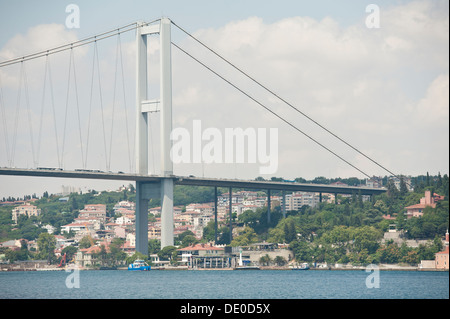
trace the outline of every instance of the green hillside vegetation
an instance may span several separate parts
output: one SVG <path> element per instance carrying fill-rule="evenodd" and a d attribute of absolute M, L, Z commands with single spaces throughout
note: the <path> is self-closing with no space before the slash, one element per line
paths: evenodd
<path fill-rule="evenodd" d="M 405 183 L 401 183 L 400 191 L 385 177 L 383 181 L 388 192 L 374 197 L 369 201 L 363 201 L 361 194 L 356 193 L 349 197 L 338 197 L 339 204 L 329 203 L 321 203 L 315 207 L 304 206 L 298 211 L 287 211 L 287 218 L 283 219 L 280 206 L 271 211 L 271 221 L 267 222 L 267 208 L 260 208 L 255 211 L 246 211 L 239 216 L 233 215 L 233 228 L 240 227 L 241 231 L 230 243 L 229 220 L 218 226 L 218 243 L 234 246 L 243 246 L 262 241 L 277 243 L 287 243 L 294 253 L 297 261 L 315 262 L 365 264 L 372 263 L 404 263 L 417 264 L 422 259 L 434 259 L 434 254 L 442 248 L 440 240 L 448 228 L 449 222 L 449 183 L 447 175 L 431 176 L 427 175 L 414 177 L 411 181 L 415 191 L 408 192 Z M 56 228 L 55 234 L 61 234 L 61 226 L 72 222 L 79 212 L 87 204 L 107 204 L 107 216 L 113 216 L 113 206 L 118 202 L 124 200 L 135 201 L 135 188 L 130 184 L 127 190 L 116 192 L 99 192 L 93 191 L 82 195 L 73 193 L 64 200 L 62 196 L 50 195 L 46 192 L 33 204 L 41 209 L 41 216 L 28 218 L 22 215 L 15 226 L 11 218 L 12 206 L 0 206 L 0 242 L 12 239 L 21 239 L 34 240 L 47 231 L 41 227 L 49 224 Z M 174 192 L 174 206 L 184 206 L 191 203 L 214 202 L 214 187 L 176 186 Z M 430 240 L 429 244 L 414 249 L 404 246 L 399 247 L 391 242 L 381 245 L 380 241 L 392 223 L 399 230 L 403 230 L 407 239 L 421 239 Z M 422 218 L 406 219 L 406 206 L 418 204 L 426 189 L 443 196 L 444 200 L 438 202 L 435 208 L 427 207 Z M 296 182 L 328 184 L 339 180 L 354 186 L 363 182 L 355 178 L 330 180 L 319 176 L 310 182 L 298 177 Z M 210 222 L 204 229 L 203 242 L 214 241 L 214 223 Z M 176 240 L 178 244 L 185 246 L 198 241 L 190 234 Z M 150 207 L 160 206 L 160 199 L 154 199 L 149 202 Z M 382 218 L 389 214 L 397 218 L 393 221 Z M 153 252 L 158 245 L 151 241 Z M 229 189 L 219 189 L 219 194 Z M 272 178 L 272 180 L 284 180 L 281 178 Z"/>

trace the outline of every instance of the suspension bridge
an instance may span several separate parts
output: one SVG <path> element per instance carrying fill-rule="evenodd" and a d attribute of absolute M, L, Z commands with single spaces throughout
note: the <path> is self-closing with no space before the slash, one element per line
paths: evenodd
<path fill-rule="evenodd" d="M 262 108 L 343 162 L 369 178 L 369 174 L 339 155 L 269 107 L 173 41 L 170 35 L 173 25 L 220 59 L 320 128 L 393 176 L 395 174 L 319 123 L 256 80 L 168 18 L 162 18 L 148 23 L 135 23 L 74 42 L 0 62 L 0 71 L 18 66 L 17 100 L 14 108 L 7 108 L 2 87 L 9 84 L 0 76 L 0 102 L 5 149 L 6 165 L 0 168 L 0 175 L 129 181 L 136 182 L 136 251 L 148 254 L 148 203 L 151 198 L 161 198 L 161 247 L 173 245 L 173 193 L 174 185 L 210 186 L 215 188 L 215 216 L 217 240 L 217 187 L 227 187 L 232 195 L 232 188 L 262 189 L 268 192 L 267 217 L 270 221 L 270 199 L 272 191 L 290 192 L 298 191 L 319 193 L 321 199 L 323 193 L 340 194 L 359 194 L 371 196 L 382 193 L 385 189 L 363 187 L 309 184 L 302 183 L 213 178 L 174 175 L 173 162 L 171 158 L 172 141 L 170 137 L 172 130 L 172 46 L 202 66 Z M 123 51 L 121 35 L 135 31 L 136 67 L 135 138 L 132 144 L 127 114 Z M 115 52 L 115 71 L 109 73 L 113 80 L 112 110 L 107 110 L 102 90 L 98 43 L 113 37 L 117 38 Z M 56 115 L 55 90 L 52 75 L 52 67 L 57 55 L 69 53 L 68 74 L 66 86 L 63 121 L 58 120 Z M 75 50 L 84 48 L 88 45 L 94 46 L 90 76 L 87 107 L 80 107 L 79 80 L 76 65 Z M 39 103 L 37 99 L 30 99 L 30 78 L 27 64 L 37 60 L 44 61 L 44 77 L 40 99 L 41 109 L 38 130 L 32 115 L 30 104 Z M 121 141 L 127 146 L 120 156 L 128 157 L 129 167 L 127 172 L 112 172 L 112 149 L 117 142 L 113 136 L 114 130 L 118 130 L 113 113 L 118 110 L 117 103 L 124 107 L 120 115 L 124 122 Z M 148 37 L 159 36 L 159 98 L 149 99 Z M 89 146 L 95 136 L 103 141 L 103 157 L 105 170 L 91 169 L 88 164 L 90 152 Z M 44 147 L 53 146 L 56 154 L 47 161 L 57 165 L 41 165 L 42 142 L 44 131 L 53 130 L 54 143 L 47 137 Z M 16 168 L 16 149 L 31 149 L 32 168 Z M 67 156 L 74 157 L 73 152 L 68 146 L 76 144 L 80 152 L 81 168 L 73 168 L 66 164 Z M 155 143 L 159 142 L 160 174 L 152 174 L 150 170 Z M 159 141 L 154 140 L 150 117 L 152 113 L 159 113 Z M 70 123 L 77 133 L 76 142 L 68 142 L 68 134 Z M 29 129 L 29 139 L 25 142 L 19 139 L 18 131 Z M 110 136 L 106 134 L 107 112 L 111 113 Z M 229 196 L 229 217 L 231 229 L 232 196 Z M 46 115 L 44 111 L 44 105 L 50 105 L 51 113 Z M 14 112 L 14 121 L 7 120 L 8 112 Z M 95 118 L 93 104 L 101 105 Z M 94 89 L 97 85 L 98 101 L 94 101 Z M 75 102 L 71 104 L 70 97 L 72 92 Z M 120 95 L 124 96 L 120 104 L 117 99 Z M 75 111 L 75 116 L 69 116 L 70 111 Z M 21 110 L 21 104 L 25 104 L 25 109 Z M 285 204 L 282 211 L 285 217 Z M 12 122 L 13 128 L 8 128 Z"/>

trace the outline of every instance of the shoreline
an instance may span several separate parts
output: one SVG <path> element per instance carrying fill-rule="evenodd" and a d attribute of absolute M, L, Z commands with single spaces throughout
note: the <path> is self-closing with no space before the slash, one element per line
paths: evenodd
<path fill-rule="evenodd" d="M 410 271 L 443 272 L 449 272 L 449 269 L 420 268 L 416 266 L 401 266 L 393 264 L 394 265 L 377 265 L 376 270 L 383 271 Z M 12 272 L 45 271 L 63 271 L 77 269 L 73 267 L 64 268 L 54 267 L 25 268 L 21 268 L 16 265 L 11 265 L 11 267 L 4 267 L 0 267 L 0 272 Z M 185 270 L 192 271 L 228 271 L 235 270 L 232 268 L 197 268 L 195 269 L 184 266 L 176 266 L 172 267 L 152 267 L 151 271 L 161 270 L 162 271 L 181 271 Z M 350 267 L 320 267 L 307 269 L 313 271 L 365 271 L 367 268 L 370 272 L 375 269 L 362 266 L 352 266 Z M 260 266 L 260 270 L 271 270 L 288 271 L 294 269 L 287 267 L 265 266 Z M 98 270 L 113 271 L 111 270 L 127 271 L 128 267 L 118 267 L 115 269 L 83 268 L 78 268 L 78 270 L 86 271 L 93 270 Z"/>

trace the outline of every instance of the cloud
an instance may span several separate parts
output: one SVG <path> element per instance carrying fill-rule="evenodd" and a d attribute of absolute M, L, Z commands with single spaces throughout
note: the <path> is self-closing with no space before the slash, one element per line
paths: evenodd
<path fill-rule="evenodd" d="M 419 121 L 428 125 L 446 126 L 448 130 L 449 104 L 449 74 L 442 74 L 437 77 L 430 85 L 427 90 L 425 97 L 418 102 L 417 109 L 417 117 Z"/>
<path fill-rule="evenodd" d="M 448 16 L 441 8 L 449 5 L 444 2 L 419 1 L 381 9 L 381 29 L 366 29 L 363 14 L 360 23 L 345 28 L 330 17 L 320 20 L 304 17 L 287 18 L 270 24 L 257 17 L 231 22 L 221 28 L 197 30 L 194 35 L 202 41 L 304 112 L 353 145 L 363 150 L 395 172 L 400 171 L 409 174 L 422 174 L 428 170 L 436 172 L 447 168 L 448 156 L 433 167 L 428 166 L 427 160 L 415 160 L 406 155 L 416 151 L 411 141 L 421 139 L 427 130 L 435 131 L 436 127 L 448 127 L 448 77 L 441 74 L 448 72 Z M 175 74 L 182 94 L 182 105 L 189 105 L 190 119 L 180 113 L 181 123 L 189 123 L 189 120 L 206 118 L 217 126 L 280 127 L 280 162 L 279 175 L 293 177 L 313 177 L 325 172 L 333 175 L 340 171 L 361 176 L 359 173 L 315 144 L 203 69 L 175 50 L 174 63 L 183 64 L 183 70 Z M 328 135 L 246 79 L 194 43 L 187 41 L 182 46 L 260 101 L 370 174 L 383 175 L 387 173 Z M 283 157 L 291 157 L 286 162 L 292 163 L 293 150 L 297 150 L 298 165 L 283 165 Z M 420 129 L 411 125 L 425 112 Z M 211 110 L 222 115 L 204 117 Z M 442 148 L 449 150 L 445 143 L 440 143 Z M 249 177 L 257 172 L 247 170 Z M 447 132 L 440 131 L 445 140 Z M 299 167 L 310 167 L 304 176 L 305 169 Z M 434 80 L 431 84 L 428 80 L 431 76 Z"/>

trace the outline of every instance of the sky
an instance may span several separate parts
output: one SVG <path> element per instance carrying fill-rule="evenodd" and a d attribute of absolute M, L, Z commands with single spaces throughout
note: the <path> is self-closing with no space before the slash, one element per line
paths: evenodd
<path fill-rule="evenodd" d="M 406 175 L 449 174 L 449 30 L 448 1 L 286 1 L 72 1 L 0 1 L 0 62 L 78 40 L 138 21 L 149 21 L 167 17 L 294 106 L 393 173 Z M 7 166 L 13 150 L 14 167 L 57 167 L 61 161 L 65 169 L 81 168 L 133 172 L 135 101 L 135 32 L 121 34 L 120 45 L 116 37 L 75 49 L 71 58 L 69 51 L 24 63 L 23 74 L 19 65 L 0 68 L 1 109 L 0 132 L 0 167 Z M 280 177 L 290 180 L 300 177 L 311 179 L 315 177 L 357 177 L 390 175 L 387 171 L 345 145 L 220 60 L 172 25 L 172 41 L 212 68 L 247 93 L 359 169 L 352 167 L 285 123 L 172 46 L 173 126 L 184 128 L 194 137 L 194 122 L 201 120 L 201 129 L 215 128 L 224 135 L 227 128 L 278 130 L 277 169 L 273 174 L 260 174 L 260 163 L 181 163 L 174 166 L 174 174 L 245 179 Z M 0 197 L 61 192 L 61 185 L 100 190 L 116 189 L 121 183 L 79 180 L 16 177 L 0 176 Z M 157 35 L 149 38 L 149 98 L 159 98 L 159 45 Z M 158 119 L 156 114 L 150 116 L 151 136 L 151 173 L 159 173 Z M 79 7 L 79 28 L 69 28 L 66 24 L 69 3 Z M 368 20 L 374 12 L 366 9 L 372 3 L 379 8 L 379 24 L 374 28 L 367 27 L 375 20 Z M 51 64 L 51 86 L 47 70 L 46 63 Z M 14 135 L 16 148 L 11 147 Z M 69 120 L 64 124 L 65 113 Z"/>

